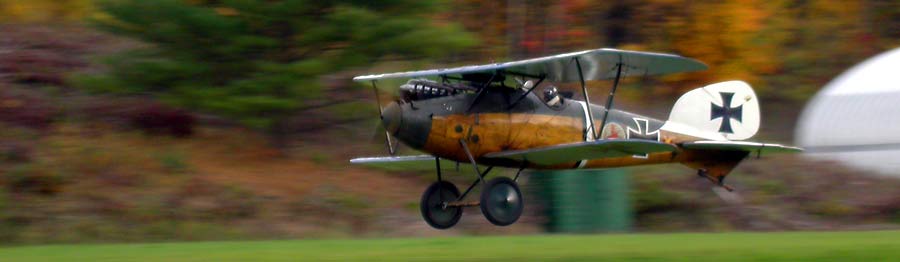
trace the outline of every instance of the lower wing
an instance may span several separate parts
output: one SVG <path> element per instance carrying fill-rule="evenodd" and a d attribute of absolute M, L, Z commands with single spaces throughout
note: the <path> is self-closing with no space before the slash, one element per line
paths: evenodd
<path fill-rule="evenodd" d="M 677 149 L 674 145 L 648 140 L 631 140 L 617 139 L 615 140 L 604 140 L 557 145 L 545 147 L 528 149 L 496 152 L 485 154 L 482 158 L 495 159 L 504 159 L 543 165 L 553 165 L 563 163 L 594 159 L 623 157 L 635 155 L 641 155 L 653 153 L 672 152 Z M 411 166 L 434 165 L 435 156 L 427 155 L 411 156 L 373 157 L 350 159 L 351 164 L 363 164 L 377 166 L 399 166 L 406 165 Z M 447 162 L 447 166 L 456 162 Z"/>
<path fill-rule="evenodd" d="M 434 170 L 437 164 L 435 161 L 437 157 L 430 155 L 413 155 L 411 156 L 394 156 L 372 157 L 355 158 L 350 160 L 350 164 L 364 165 L 389 170 L 403 171 L 416 170 Z M 457 167 L 457 162 L 440 158 L 440 165 L 442 170 L 450 170 L 454 167 Z"/>
<path fill-rule="evenodd" d="M 602 140 L 558 145 L 531 149 L 496 152 L 484 155 L 484 158 L 505 159 L 531 163 L 542 165 L 550 165 L 594 159 L 623 157 L 635 155 L 641 155 L 653 153 L 672 152 L 677 149 L 674 145 L 648 140 L 632 140 L 616 139 L 614 140 Z"/>
<path fill-rule="evenodd" d="M 414 156 L 401 156 L 379 157 L 373 157 L 355 158 L 350 160 L 350 163 L 355 164 L 370 164 L 381 163 L 404 162 L 411 162 L 430 161 L 434 161 L 435 157 L 430 155 L 418 155 Z"/>

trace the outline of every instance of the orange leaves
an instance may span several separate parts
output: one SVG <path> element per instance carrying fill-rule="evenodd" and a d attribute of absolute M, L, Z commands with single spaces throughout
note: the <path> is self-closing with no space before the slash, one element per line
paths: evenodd
<path fill-rule="evenodd" d="M 93 1 L 89 0 L 8 0 L 4 1 L 0 1 L 0 18 L 3 18 L 3 22 L 40 22 L 63 21 L 76 21 L 88 16 L 93 10 Z"/>

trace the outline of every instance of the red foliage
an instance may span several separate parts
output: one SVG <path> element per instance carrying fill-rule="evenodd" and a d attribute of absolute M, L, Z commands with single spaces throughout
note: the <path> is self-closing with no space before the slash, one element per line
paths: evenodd
<path fill-rule="evenodd" d="M 13 82 L 27 84 L 45 84 L 61 86 L 65 84 L 66 74 L 76 69 L 87 67 L 82 56 L 88 49 L 90 44 L 82 39 L 78 41 L 69 38 L 73 37 L 86 38 L 85 36 L 74 34 L 68 34 L 47 28 L 36 26 L 9 26 L 0 28 L 0 35 L 4 35 L 0 41 L 0 64 L 0 78 Z"/>
<path fill-rule="evenodd" d="M 17 166 L 13 168 L 4 174 L 5 181 L 5 185 L 10 192 L 17 193 L 30 193 L 50 196 L 61 192 L 63 185 L 67 182 L 61 174 L 57 171 L 44 165 L 30 163 Z"/>
<path fill-rule="evenodd" d="M 30 162 L 33 158 L 33 149 L 31 144 L 25 142 L 19 141 L 6 141 L 0 140 L 0 162 L 6 161 L 23 163 L 24 162 Z"/>
<path fill-rule="evenodd" d="M 130 117 L 130 121 L 133 126 L 151 134 L 168 134 L 177 137 L 186 137 L 193 134 L 193 127 L 195 123 L 195 117 L 185 110 L 168 107 L 158 104 L 151 104 L 136 109 Z"/>
<path fill-rule="evenodd" d="M 13 82 L 28 84 L 37 84 L 64 85 L 65 72 L 70 69 L 85 65 L 84 63 L 62 54 L 48 50 L 19 50 L 19 51 L 0 56 L 0 72 L 7 73 Z"/>
<path fill-rule="evenodd" d="M 41 130 L 45 130 L 50 127 L 53 121 L 59 113 L 59 108 L 50 103 L 38 98 L 21 95 L 15 95 L 8 93 L 0 92 L 0 122 L 3 122 L 20 126 Z"/>
<path fill-rule="evenodd" d="M 139 129 L 149 134 L 158 135 L 170 135 L 176 137 L 187 137 L 193 134 L 196 118 L 189 111 L 168 106 L 150 100 L 142 99 L 130 99 L 126 98 L 112 99 L 97 99 L 90 101 L 86 107 L 82 109 L 83 114 L 89 119 L 126 128 L 134 128 Z"/>

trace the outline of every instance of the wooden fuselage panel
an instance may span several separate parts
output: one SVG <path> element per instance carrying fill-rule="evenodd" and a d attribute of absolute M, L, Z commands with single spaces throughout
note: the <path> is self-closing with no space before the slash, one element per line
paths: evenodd
<path fill-rule="evenodd" d="M 469 94 L 438 98 L 416 102 L 403 114 L 429 114 L 431 122 L 427 137 L 420 149 L 440 157 L 462 162 L 469 162 L 466 155 L 460 144 L 460 139 L 464 140 L 478 163 L 510 167 L 520 167 L 521 163 L 494 160 L 481 158 L 484 154 L 503 151 L 530 149 L 590 140 L 585 107 L 581 101 L 565 99 L 560 107 L 549 107 L 535 95 L 531 94 L 513 107 L 508 107 L 522 92 L 517 90 L 510 92 L 487 92 L 471 110 L 465 111 L 474 99 L 475 94 Z M 661 131 L 662 121 L 613 109 L 608 118 L 611 125 L 603 134 L 603 138 L 616 139 L 647 139 L 674 143 L 683 142 L 687 137 Z M 645 156 L 639 156 L 586 160 L 550 166 L 541 166 L 529 165 L 530 168 L 550 169 L 583 168 L 598 168 L 673 162 L 680 161 L 691 154 L 658 153 Z M 601 133 L 601 121 L 605 108 L 593 105 L 596 133 Z"/>

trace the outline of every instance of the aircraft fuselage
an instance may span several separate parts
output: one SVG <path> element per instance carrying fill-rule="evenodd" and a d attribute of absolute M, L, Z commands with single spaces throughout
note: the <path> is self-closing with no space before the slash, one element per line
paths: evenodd
<path fill-rule="evenodd" d="M 475 102 L 477 94 L 466 93 L 398 104 L 393 102 L 385 110 L 383 121 L 388 131 L 407 145 L 442 158 L 462 162 L 469 162 L 459 140 L 464 141 L 479 164 L 508 167 L 526 167 L 540 169 L 602 168 L 689 161 L 703 161 L 711 156 L 681 150 L 671 153 L 658 153 L 615 158 L 591 159 L 549 166 L 542 166 L 531 163 L 520 163 L 516 161 L 481 158 L 486 153 L 528 149 L 595 140 L 591 131 L 586 102 L 573 99 L 562 99 L 558 105 L 552 107 L 532 92 L 518 103 L 513 104 L 525 91 L 518 89 L 498 88 L 485 93 Z M 664 121 L 619 110 L 610 111 L 608 117 L 609 125 L 601 125 L 606 108 L 592 104 L 593 122 L 598 139 L 645 139 L 674 144 L 697 139 L 689 136 L 661 130 Z"/>

